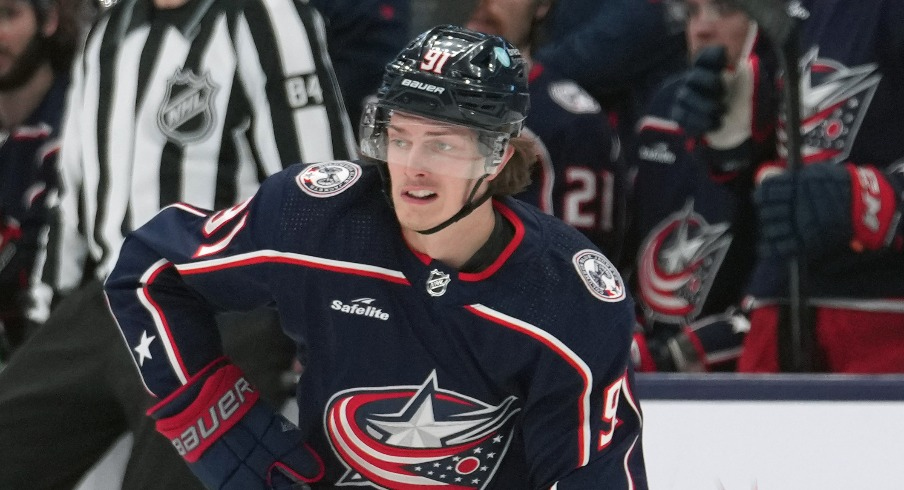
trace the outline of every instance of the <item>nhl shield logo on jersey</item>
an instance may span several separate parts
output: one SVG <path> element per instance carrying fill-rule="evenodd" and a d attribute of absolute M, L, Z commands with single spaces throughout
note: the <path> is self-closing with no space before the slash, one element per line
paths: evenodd
<path fill-rule="evenodd" d="M 514 406 L 515 397 L 509 397 L 494 406 L 452 391 L 440 389 L 435 370 L 422 385 L 349 389 L 334 395 L 327 405 L 324 423 L 331 444 L 347 470 L 335 486 L 342 487 L 394 488 L 431 488 L 480 489 L 487 488 L 507 452 L 513 435 L 514 417 L 521 409 Z"/>
<path fill-rule="evenodd" d="M 191 69 L 183 70 L 177 69 L 173 77 L 168 80 L 166 91 L 162 104 L 158 112 L 157 122 L 160 130 L 171 140 L 176 143 L 183 144 L 199 141 L 207 137 L 213 129 L 214 113 L 214 95 L 218 88 L 213 81 L 209 72 L 205 72 L 202 76 L 195 75 Z"/>
<path fill-rule="evenodd" d="M 607 302 L 616 302 L 624 299 L 626 295 L 624 283 L 617 270 L 611 262 L 599 252 L 590 249 L 578 252 L 573 258 L 573 263 L 588 289 L 595 297 Z"/>
<path fill-rule="evenodd" d="M 437 269 L 431 270 L 431 272 L 426 285 L 427 291 L 431 296 L 436 297 L 442 296 L 446 292 L 448 284 L 451 282 L 451 278 L 449 274 L 441 272 Z"/>
<path fill-rule="evenodd" d="M 337 195 L 355 183 L 361 176 L 361 167 L 354 163 L 346 161 L 331 161 L 310 165 L 297 175 L 295 180 L 301 190 L 312 197 L 323 198 Z"/>

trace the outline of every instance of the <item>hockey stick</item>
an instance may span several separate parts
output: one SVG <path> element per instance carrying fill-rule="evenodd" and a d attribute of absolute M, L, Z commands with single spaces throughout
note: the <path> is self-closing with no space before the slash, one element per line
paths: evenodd
<path fill-rule="evenodd" d="M 792 177 L 792 188 L 796 188 L 797 174 L 802 165 L 802 145 L 800 105 L 800 79 L 798 30 L 800 22 L 810 16 L 799 0 L 727 0 L 746 12 L 758 25 L 775 47 L 784 79 L 782 91 L 784 98 L 785 129 L 787 145 L 787 167 Z M 785 319 L 780 314 L 778 329 L 780 369 L 785 372 L 805 372 L 814 370 L 814 357 L 815 339 L 807 301 L 805 257 L 789 258 L 789 313 Z"/>

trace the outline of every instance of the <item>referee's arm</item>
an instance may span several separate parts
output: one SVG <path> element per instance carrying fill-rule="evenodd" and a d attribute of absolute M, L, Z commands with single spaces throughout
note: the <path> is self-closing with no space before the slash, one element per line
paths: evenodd
<path fill-rule="evenodd" d="M 327 52 L 322 20 L 318 12 L 308 5 L 290 0 L 271 0 L 249 5 L 245 11 L 245 23 L 255 50 L 250 50 L 237 44 L 239 77 L 246 91 L 254 116 L 250 130 L 256 156 L 267 174 L 272 174 L 284 167 L 299 162 L 312 162 L 353 158 L 356 153 L 351 127 Z M 238 44 L 241 40 L 243 27 L 239 26 Z"/>

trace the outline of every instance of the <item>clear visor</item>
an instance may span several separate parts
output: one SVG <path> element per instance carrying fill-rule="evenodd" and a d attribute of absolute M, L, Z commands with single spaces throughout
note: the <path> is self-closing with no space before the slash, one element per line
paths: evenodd
<path fill-rule="evenodd" d="M 443 122 L 395 110 L 388 110 L 375 103 L 367 106 L 360 126 L 361 148 L 362 155 L 385 162 L 389 165 L 411 167 L 435 174 L 440 174 L 466 179 L 476 179 L 487 174 L 496 174 L 509 138 L 506 134 Z"/>

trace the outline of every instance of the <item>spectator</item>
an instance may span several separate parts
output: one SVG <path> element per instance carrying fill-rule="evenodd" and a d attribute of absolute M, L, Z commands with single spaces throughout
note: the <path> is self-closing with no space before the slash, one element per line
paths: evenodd
<path fill-rule="evenodd" d="M 121 0 L 98 17 L 78 58 L 69 94 L 60 157 L 62 185 L 59 223 L 51 234 L 44 276 L 64 298 L 47 321 L 19 351 L 0 376 L 0 488 L 70 488 L 119 436 L 131 431 L 135 440 L 122 488 L 186 489 L 200 487 L 168 442 L 154 431 L 144 414 L 152 400 L 144 388 L 103 297 L 100 279 L 110 271 L 125 233 L 147 221 L 163 207 L 179 200 L 206 207 L 228 207 L 253 194 L 263 178 L 294 162 L 346 158 L 354 153 L 352 133 L 318 29 L 322 20 L 311 6 L 290 0 L 258 1 Z M 279 380 L 292 358 L 292 347 L 278 329 L 273 311 L 263 309 L 252 316 L 231 319 L 234 326 L 221 329 L 225 341 L 273 399 L 284 397 Z"/>
<path fill-rule="evenodd" d="M 292 167 L 267 180 L 253 199 L 216 214 L 183 204 L 169 207 L 125 240 L 119 260 L 104 288 L 149 389 L 161 399 L 150 415 L 210 488 L 256 488 L 300 483 L 332 488 L 335 484 L 392 488 L 453 485 L 489 488 L 610 488 L 645 488 L 639 405 L 631 394 L 630 337 L 634 310 L 615 268 L 584 236 L 558 220 L 507 196 L 525 185 L 530 162 L 508 142 L 518 136 L 528 105 L 526 69 L 517 50 L 502 39 L 453 26 L 440 26 L 421 35 L 389 65 L 376 102 L 364 110 L 361 149 L 370 162 L 337 161 Z M 286 330 L 310 359 L 298 385 L 299 427 L 294 427 L 259 399 L 257 391 L 223 355 L 212 321 L 214 312 L 226 307 L 245 309 L 275 303 Z M 195 421 L 228 405 L 231 414 L 202 442 L 191 437 Z"/>
<path fill-rule="evenodd" d="M 734 370 L 747 323 L 739 308 L 756 259 L 756 218 L 751 197 L 757 164 L 775 159 L 775 116 L 778 105 L 774 88 L 775 65 L 769 44 L 758 33 L 757 27 L 743 12 L 720 0 L 687 0 L 687 44 L 694 61 L 689 69 L 666 82 L 653 98 L 649 109 L 638 125 L 632 229 L 628 247 L 634 254 L 633 288 L 641 311 L 643 331 L 636 335 L 641 370 L 677 371 Z"/>
<path fill-rule="evenodd" d="M 56 165 L 60 122 L 72 59 L 82 24 L 78 2 L 70 0 L 0 0 L 0 267 L 0 367 L 4 364 L 13 350 L 23 342 L 34 323 L 28 319 L 35 301 L 31 294 L 36 275 L 35 258 L 41 243 L 46 237 L 49 218 L 48 203 L 57 190 Z"/>
<path fill-rule="evenodd" d="M 898 108 L 904 101 L 904 2 L 893 0 L 871 0 L 859 3 L 803 1 L 800 6 L 809 14 L 801 27 L 801 109 L 804 168 L 796 178 L 785 174 L 766 179 L 757 192 L 763 260 L 758 264 L 751 290 L 751 326 L 738 367 L 744 372 L 770 372 L 801 369 L 788 363 L 793 354 L 806 358 L 802 352 L 777 354 L 790 342 L 780 341 L 780 325 L 788 321 L 788 266 L 784 259 L 795 255 L 805 266 L 807 314 L 815 332 L 813 363 L 803 369 L 847 373 L 904 373 L 904 283 L 904 263 L 901 259 L 902 229 L 899 219 L 904 185 L 900 163 L 904 157 L 904 121 Z"/>
<path fill-rule="evenodd" d="M 535 151 L 539 164 L 533 173 L 530 188 L 516 196 L 560 218 L 584 233 L 611 259 L 617 262 L 624 238 L 626 170 L 620 151 L 621 147 L 618 137 L 601 105 L 575 82 L 557 75 L 550 67 L 532 63 L 531 54 L 553 2 L 549 0 L 480 0 L 466 26 L 472 29 L 504 37 L 516 46 L 530 67 L 529 78 L 531 110 L 525 121 L 525 134 L 534 136 Z"/>

